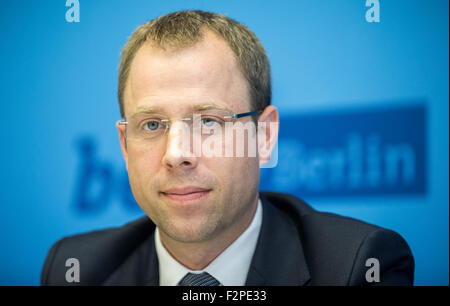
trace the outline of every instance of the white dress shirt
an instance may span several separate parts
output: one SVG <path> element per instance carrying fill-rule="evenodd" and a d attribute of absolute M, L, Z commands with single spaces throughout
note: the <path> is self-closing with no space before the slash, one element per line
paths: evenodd
<path fill-rule="evenodd" d="M 161 242 L 159 231 L 157 226 L 154 234 L 155 244 L 159 265 L 159 282 L 160 286 L 176 286 L 180 281 L 188 272 L 195 273 L 207 272 L 219 281 L 223 286 L 244 286 L 248 272 L 258 239 L 262 221 L 262 205 L 259 199 L 257 208 L 251 223 L 247 229 L 229 246 L 206 267 L 202 270 L 194 271 L 187 268 L 174 259 Z"/>

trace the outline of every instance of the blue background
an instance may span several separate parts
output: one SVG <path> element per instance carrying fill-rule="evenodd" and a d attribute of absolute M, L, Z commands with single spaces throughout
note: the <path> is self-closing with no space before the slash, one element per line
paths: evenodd
<path fill-rule="evenodd" d="M 344 111 L 305 113 L 282 117 L 279 139 L 277 166 L 269 170 L 264 169 L 261 184 L 261 189 L 270 189 L 275 185 L 278 190 L 295 194 L 300 197 L 311 199 L 311 204 L 316 202 L 315 197 L 336 199 L 337 196 L 346 197 L 351 196 L 426 195 L 427 185 L 426 109 L 425 103 L 409 101 L 409 105 L 397 106 L 385 106 L 381 108 L 366 107 L 361 109 L 355 108 Z"/>
<path fill-rule="evenodd" d="M 411 188 L 395 187 L 392 193 L 385 187 L 359 192 L 303 192 L 292 185 L 278 185 L 267 180 L 276 168 L 262 170 L 266 189 L 288 191 L 303 197 L 315 208 L 358 218 L 399 232 L 408 241 L 416 260 L 415 284 L 420 285 L 448 285 L 449 267 L 449 108 L 449 45 L 448 0 L 421 1 L 401 0 L 380 2 L 380 23 L 367 23 L 365 0 L 251 1 L 232 0 L 224 1 L 143 1 L 80 0 L 80 23 L 68 23 L 65 18 L 66 10 L 65 1 L 24 1 L 2 0 L 0 4 L 0 99 L 3 113 L 2 120 L 0 217 L 0 285 L 37 285 L 44 258 L 52 243 L 63 236 L 122 224 L 144 214 L 136 206 L 130 194 L 115 125 L 120 116 L 116 96 L 118 63 L 122 46 L 137 26 L 162 14 L 181 9 L 203 9 L 226 14 L 250 27 L 261 40 L 270 58 L 273 75 L 273 103 L 280 109 L 282 134 L 284 121 L 304 132 L 297 135 L 297 142 L 318 139 L 323 147 L 336 145 L 324 126 L 330 114 L 334 114 L 328 132 L 340 126 L 348 114 L 353 114 L 355 131 L 370 131 L 386 137 L 392 130 L 395 140 L 409 143 L 418 157 L 416 167 L 422 171 Z M 394 120 L 388 118 L 397 109 L 410 110 L 420 108 L 419 117 L 406 115 L 407 128 L 399 131 Z M 375 112 L 380 109 L 386 113 L 386 121 L 377 118 L 367 129 L 357 115 Z M 279 144 L 280 153 L 284 146 L 282 138 Z"/>

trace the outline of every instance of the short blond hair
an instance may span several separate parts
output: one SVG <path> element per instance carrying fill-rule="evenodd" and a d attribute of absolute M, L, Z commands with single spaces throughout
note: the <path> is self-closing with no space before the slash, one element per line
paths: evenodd
<path fill-rule="evenodd" d="M 222 14 L 218 14 L 197 10 L 185 10 L 164 15 L 150 21 L 138 27 L 132 34 L 122 51 L 119 67 L 118 96 L 121 116 L 125 119 L 124 102 L 124 92 L 132 62 L 138 50 L 145 42 L 150 41 L 154 45 L 163 49 L 180 49 L 188 47 L 199 41 L 203 36 L 203 29 L 208 29 L 219 35 L 229 46 L 233 52 L 241 71 L 248 83 L 250 92 L 252 110 L 262 110 L 271 103 L 271 84 L 270 65 L 265 51 L 259 40 L 254 33 L 245 26 Z"/>

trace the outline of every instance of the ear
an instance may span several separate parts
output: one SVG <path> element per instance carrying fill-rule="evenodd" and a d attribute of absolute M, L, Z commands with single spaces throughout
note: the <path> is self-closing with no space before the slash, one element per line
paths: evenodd
<path fill-rule="evenodd" d="M 258 121 L 258 145 L 259 161 L 260 167 L 264 164 L 269 161 L 277 140 L 278 139 L 279 125 L 279 115 L 277 110 L 275 106 L 270 105 L 264 109 L 263 113 L 259 116 Z"/>
<path fill-rule="evenodd" d="M 122 153 L 126 164 L 126 168 L 128 172 L 128 160 L 127 145 L 125 131 L 125 125 L 120 125 L 119 122 L 121 121 L 117 121 L 116 126 L 118 130 L 119 134 L 120 145 L 121 147 Z"/>

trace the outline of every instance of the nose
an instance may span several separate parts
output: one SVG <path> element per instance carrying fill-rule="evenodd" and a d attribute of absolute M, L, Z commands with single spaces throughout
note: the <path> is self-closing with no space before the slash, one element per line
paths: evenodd
<path fill-rule="evenodd" d="M 194 144 L 190 143 L 196 139 L 193 136 L 190 126 L 187 122 L 181 121 L 176 121 L 171 124 L 167 134 L 166 150 L 162 160 L 163 164 L 170 169 L 180 169 L 184 170 L 193 169 L 198 165 L 198 157 L 193 151 Z"/>

